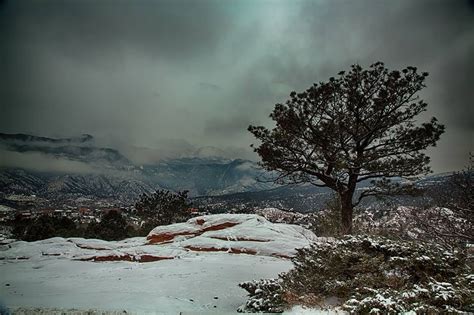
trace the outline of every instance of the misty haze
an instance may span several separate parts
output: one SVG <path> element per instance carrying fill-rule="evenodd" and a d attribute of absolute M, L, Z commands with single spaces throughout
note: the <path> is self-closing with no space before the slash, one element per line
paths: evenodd
<path fill-rule="evenodd" d="M 331 1 L 327 0 L 174 0 L 81 0 L 0 0 L 0 314 L 189 314 L 276 313 L 293 314 L 467 313 L 474 312 L 474 214 L 474 111 L 474 0 Z"/>

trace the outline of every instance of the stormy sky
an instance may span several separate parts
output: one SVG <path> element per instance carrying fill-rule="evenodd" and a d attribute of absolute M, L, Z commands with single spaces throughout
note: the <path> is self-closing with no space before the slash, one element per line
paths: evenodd
<path fill-rule="evenodd" d="M 435 115 L 448 128 L 437 147 L 429 151 L 434 172 L 458 170 L 467 164 L 469 151 L 474 151 L 474 1 L 461 0 L 351 1 L 347 0 L 279 1 L 232 0 L 168 1 L 49 1 L 0 1 L 0 132 L 60 137 L 91 133 L 104 145 L 118 147 L 144 147 L 157 150 L 158 154 L 189 152 L 202 147 L 215 147 L 234 157 L 255 158 L 249 147 L 254 140 L 246 130 L 249 124 L 272 125 L 268 116 L 276 102 L 284 102 L 292 90 L 302 91 L 315 82 L 323 81 L 354 63 L 366 66 L 378 60 L 384 61 L 389 68 L 400 68 L 411 65 L 430 73 L 423 96 L 430 106 L 423 120 Z"/>

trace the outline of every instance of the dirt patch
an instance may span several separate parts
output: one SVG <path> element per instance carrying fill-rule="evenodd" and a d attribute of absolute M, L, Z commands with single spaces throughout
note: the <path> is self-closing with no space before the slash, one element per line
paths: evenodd
<path fill-rule="evenodd" d="M 226 248 L 206 247 L 186 246 L 184 247 L 192 251 L 216 252 L 227 252 L 235 254 L 247 254 L 256 255 L 257 253 L 255 250 L 242 248 Z"/>
<path fill-rule="evenodd" d="M 230 253 L 237 254 L 247 254 L 256 255 L 257 253 L 257 251 L 251 249 L 241 248 L 231 248 L 230 251 Z"/>
<path fill-rule="evenodd" d="M 288 259 L 292 259 L 294 257 L 292 256 L 287 255 L 278 253 L 273 253 L 269 256 L 280 258 Z"/>
<path fill-rule="evenodd" d="M 27 260 L 31 258 L 28 257 L 21 256 L 19 257 L 0 257 L 0 260 Z"/>
<path fill-rule="evenodd" d="M 234 254 L 245 254 L 256 255 L 257 251 L 252 249 L 244 248 L 228 248 L 206 247 L 190 246 L 192 245 L 188 246 L 185 246 L 185 248 L 192 251 L 207 252 L 228 252 Z M 269 255 L 265 255 L 265 256 L 269 256 L 286 259 L 290 259 L 293 257 L 284 254 L 278 253 L 273 253 Z"/>
<path fill-rule="evenodd" d="M 227 237 L 213 236 L 208 237 L 210 238 L 222 240 L 229 241 L 241 241 L 260 242 L 270 242 L 270 240 L 260 239 L 256 239 L 241 237 Z"/>
<path fill-rule="evenodd" d="M 58 253 L 42 253 L 42 256 L 59 256 L 62 254 Z"/>
<path fill-rule="evenodd" d="M 116 255 L 100 256 L 96 256 L 80 259 L 78 260 L 83 261 L 103 262 L 118 261 L 138 262 L 143 263 L 157 261 L 161 260 L 174 259 L 174 257 L 162 256 L 156 256 L 150 255 L 144 254 L 146 255 L 139 255 L 135 256 L 131 255 Z"/>
<path fill-rule="evenodd" d="M 94 246 L 90 246 L 82 244 L 80 245 L 75 243 L 76 246 L 82 249 L 97 250 L 109 250 L 112 248 L 98 247 Z"/>
<path fill-rule="evenodd" d="M 222 252 L 222 251 L 226 252 L 230 249 L 226 248 L 223 248 L 207 247 L 186 246 L 185 246 L 184 248 L 185 248 L 192 251 L 196 251 L 211 252 Z"/>

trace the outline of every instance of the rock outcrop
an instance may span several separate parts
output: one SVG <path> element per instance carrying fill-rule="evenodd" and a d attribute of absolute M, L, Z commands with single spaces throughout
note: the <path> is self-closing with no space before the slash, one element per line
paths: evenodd
<path fill-rule="evenodd" d="M 162 260 L 197 256 L 205 252 L 270 256 L 282 258 L 290 258 L 296 254 L 296 248 L 306 247 L 312 242 L 319 240 L 313 233 L 297 225 L 272 223 L 260 216 L 252 214 L 221 214 L 196 217 L 185 222 L 164 226 L 159 226 L 152 230 L 146 238 L 140 237 L 117 241 L 107 241 L 94 239 L 72 238 L 65 239 L 59 237 L 33 242 L 16 241 L 5 245 L 1 245 L 0 260 L 28 260 L 67 259 L 81 261 L 106 262 L 112 261 L 149 262 Z"/>

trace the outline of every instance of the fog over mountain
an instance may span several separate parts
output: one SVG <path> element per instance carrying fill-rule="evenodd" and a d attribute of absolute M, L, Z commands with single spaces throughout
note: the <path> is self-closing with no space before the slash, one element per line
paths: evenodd
<path fill-rule="evenodd" d="M 29 134 L 58 138 L 76 137 L 82 134 L 93 134 L 95 145 L 119 151 L 129 160 L 139 164 L 153 163 L 164 159 L 194 156 L 207 147 L 227 158 L 257 159 L 248 146 L 254 141 L 245 128 L 250 124 L 272 125 L 268 115 L 277 102 L 284 102 L 292 90 L 302 91 L 315 82 L 326 80 L 355 62 L 365 66 L 379 60 L 384 61 L 390 69 L 412 65 L 430 73 L 423 96 L 429 105 L 424 121 L 435 115 L 448 128 L 437 147 L 430 151 L 434 172 L 458 170 L 467 164 L 468 152 L 474 149 L 473 103 L 474 61 L 474 3 L 466 0 L 338 1 L 219 1 L 215 0 L 195 1 L 54 1 L 0 1 L 0 132 Z M 31 152 L 18 155 L 2 152 L 2 165 L 11 160 L 24 165 L 51 163 Z M 79 160 L 62 167 L 83 170 Z"/>
<path fill-rule="evenodd" d="M 224 152 L 212 147 L 202 148 L 182 157 L 143 160 L 130 159 L 119 150 L 97 145 L 93 136 L 87 135 L 71 138 L 50 138 L 24 134 L 8 134 L 0 133 L 0 190 L 2 194 L 15 194 L 38 195 L 52 200 L 83 196 L 98 198 L 114 198 L 129 202 L 135 200 L 140 194 L 150 192 L 160 188 L 172 190 L 188 190 L 191 196 L 204 195 L 219 195 L 231 193 L 263 190 L 275 187 L 272 183 L 258 181 L 270 175 L 258 167 L 255 162 L 239 159 L 228 159 L 223 157 Z"/>

